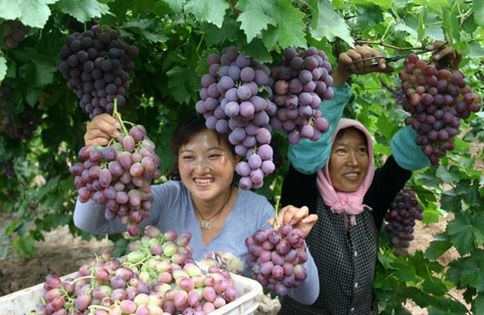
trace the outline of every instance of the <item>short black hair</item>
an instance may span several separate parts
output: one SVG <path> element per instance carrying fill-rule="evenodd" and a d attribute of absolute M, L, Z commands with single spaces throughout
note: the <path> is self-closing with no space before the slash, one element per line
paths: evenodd
<path fill-rule="evenodd" d="M 346 132 L 350 130 L 353 130 L 357 132 L 364 140 L 366 145 L 368 146 L 368 140 L 366 134 L 361 130 L 353 126 L 349 126 L 351 127 L 344 128 L 340 130 L 339 130 L 334 139 L 333 143 L 337 140 L 341 139 Z"/>

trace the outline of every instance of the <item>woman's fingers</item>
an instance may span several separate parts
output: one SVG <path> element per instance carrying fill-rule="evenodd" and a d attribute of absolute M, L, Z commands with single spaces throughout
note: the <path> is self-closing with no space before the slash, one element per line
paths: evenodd
<path fill-rule="evenodd" d="M 85 144 L 88 145 L 107 145 L 110 139 L 119 135 L 119 130 L 120 126 L 118 121 L 110 115 L 106 114 L 102 114 L 97 116 L 89 123 L 88 123 L 86 132 L 84 136 Z"/>

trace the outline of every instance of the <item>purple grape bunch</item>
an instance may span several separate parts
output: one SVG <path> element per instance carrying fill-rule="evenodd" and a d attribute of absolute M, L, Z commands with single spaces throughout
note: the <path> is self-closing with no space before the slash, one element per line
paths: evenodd
<path fill-rule="evenodd" d="M 259 188 L 263 186 L 263 179 L 275 170 L 275 166 L 273 162 L 273 150 L 270 145 L 272 136 L 270 122 L 271 118 L 276 112 L 276 105 L 270 100 L 272 79 L 270 77 L 270 71 L 268 67 L 253 59 L 239 53 L 235 47 L 231 46 L 223 49 L 221 56 L 212 53 L 208 58 L 209 72 L 202 76 L 200 94 L 201 100 L 196 103 L 196 110 L 204 116 L 208 128 L 213 129 L 222 134 L 228 134 L 229 142 L 234 145 L 236 154 L 247 159 L 240 162 L 235 169 L 240 176 L 239 186 L 243 189 Z"/>
<path fill-rule="evenodd" d="M 302 231 L 287 224 L 283 224 L 278 229 L 270 231 L 263 229 L 259 230 L 251 236 L 247 238 L 245 242 L 248 250 L 247 264 L 252 270 L 255 279 L 265 287 L 272 291 L 279 296 L 283 296 L 287 294 L 289 288 L 294 288 L 298 286 L 300 282 L 305 280 L 307 273 L 304 264 L 307 259 L 304 237 Z"/>
<path fill-rule="evenodd" d="M 235 300 L 238 296 L 230 272 L 210 267 L 207 271 L 201 269 L 192 261 L 190 243 L 191 233 L 183 233 L 179 235 L 174 231 L 162 232 L 154 226 L 146 226 L 143 237 L 130 244 L 128 255 L 121 258 L 112 258 L 109 252 L 103 252 L 94 263 L 81 266 L 76 274 L 63 279 L 54 274 L 49 274 L 44 284 L 43 305 L 42 313 L 47 315 L 88 314 L 104 315 L 127 314 L 147 315 L 156 314 L 189 314 L 200 315 L 207 314 Z"/>
<path fill-rule="evenodd" d="M 274 82 L 273 89 L 274 93 L 273 100 L 277 106 L 277 113 L 271 120 L 271 124 L 275 129 L 280 130 L 287 134 L 288 140 L 291 144 L 295 144 L 299 142 L 301 138 L 305 138 L 315 141 L 319 139 L 320 135 L 328 130 L 328 122 L 322 115 L 320 108 L 321 101 L 331 99 L 334 95 L 333 86 L 333 79 L 330 74 L 332 67 L 324 53 L 313 47 L 306 49 L 298 52 L 295 48 L 287 48 L 283 54 L 282 64 L 272 69 L 271 76 Z"/>
<path fill-rule="evenodd" d="M 463 74 L 457 70 L 439 69 L 415 55 L 410 55 L 406 60 L 404 69 L 398 74 L 402 82 L 401 88 L 405 96 L 403 107 L 411 116 L 406 118 L 405 123 L 413 128 L 417 133 L 416 142 L 434 166 L 436 165 L 441 157 L 445 156 L 446 152 L 455 148 L 454 138 L 459 132 L 460 120 L 469 117 L 472 112 L 478 112 L 480 108 L 480 96 L 472 92 L 470 88 L 466 83 Z"/>
<path fill-rule="evenodd" d="M 30 29 L 30 27 L 26 26 L 17 20 L 9 20 L 4 22 L 3 27 L 3 42 L 5 46 L 12 49 L 17 48 L 19 43 L 23 41 Z"/>
<path fill-rule="evenodd" d="M 121 218 L 122 222 L 128 225 L 128 232 L 135 236 L 138 232 L 137 224 L 149 215 L 152 200 L 151 195 L 151 182 L 160 177 L 159 165 L 160 160 L 155 151 L 155 145 L 149 138 L 145 129 L 142 125 L 135 125 L 128 131 L 123 127 L 118 138 L 113 138 L 110 145 L 104 146 L 85 146 L 80 149 L 78 156 L 81 161 L 72 165 L 69 169 L 71 174 L 75 176 L 74 182 L 77 190 L 80 202 L 84 203 L 91 199 L 95 202 L 106 206 L 105 217 L 110 220 L 117 216 Z"/>
<path fill-rule="evenodd" d="M 138 55 L 139 51 L 136 46 L 129 46 L 121 40 L 116 30 L 107 28 L 102 29 L 97 25 L 93 25 L 90 30 L 80 33 L 74 33 L 67 36 L 64 41 L 64 45 L 61 50 L 58 65 L 59 70 L 68 82 L 68 86 L 79 99 L 79 104 L 89 115 L 91 119 L 102 113 L 113 113 L 115 99 L 119 107 L 126 104 L 125 94 L 129 87 L 129 71 L 134 69 L 134 63 L 131 59 Z"/>
<path fill-rule="evenodd" d="M 395 197 L 390 206 L 389 211 L 384 215 L 387 222 L 386 228 L 390 235 L 395 255 L 399 256 L 408 254 L 408 248 L 411 242 L 414 238 L 413 234 L 414 230 L 415 220 L 423 220 L 423 209 L 418 203 L 415 192 L 409 188 L 405 188 Z"/>

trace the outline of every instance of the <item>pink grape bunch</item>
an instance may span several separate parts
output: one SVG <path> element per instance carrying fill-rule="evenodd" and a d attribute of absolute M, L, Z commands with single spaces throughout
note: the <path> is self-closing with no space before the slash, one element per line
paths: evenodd
<path fill-rule="evenodd" d="M 273 162 L 273 150 L 271 146 L 271 132 L 270 120 L 276 111 L 276 105 L 268 98 L 272 92 L 270 87 L 271 83 L 270 70 L 266 66 L 255 60 L 239 53 L 235 47 L 231 46 L 224 49 L 221 56 L 212 53 L 208 58 L 209 72 L 202 76 L 200 94 L 201 100 L 196 103 L 196 110 L 204 116 L 208 128 L 213 129 L 222 134 L 228 134 L 228 138 L 231 144 L 234 145 L 236 154 L 247 159 L 238 164 L 236 170 L 240 177 L 239 186 L 243 189 L 259 188 L 263 186 L 263 179 L 275 170 L 275 166 Z"/>
<path fill-rule="evenodd" d="M 391 242 L 394 248 L 395 255 L 399 256 L 408 254 L 408 248 L 411 242 L 414 238 L 413 231 L 414 233 L 415 220 L 423 220 L 423 209 L 418 203 L 415 192 L 409 188 L 405 188 L 395 197 L 390 206 L 389 211 L 384 215 L 387 222 L 386 228 L 391 237 Z"/>
<path fill-rule="evenodd" d="M 288 289 L 297 287 L 301 281 L 306 280 L 307 272 L 304 266 L 307 257 L 303 234 L 300 229 L 294 228 L 288 224 L 284 224 L 277 229 L 270 231 L 263 229 L 259 230 L 251 236 L 247 238 L 245 242 L 248 250 L 247 263 L 251 269 L 256 280 L 279 296 L 283 296 L 288 293 Z"/>
<path fill-rule="evenodd" d="M 412 115 L 405 120 L 406 124 L 411 126 L 417 133 L 416 142 L 434 166 L 438 164 L 438 160 L 445 155 L 447 151 L 455 148 L 454 138 L 459 132 L 460 120 L 469 117 L 472 112 L 478 112 L 480 108 L 480 98 L 478 94 L 473 93 L 465 81 L 463 74 L 459 70 L 439 69 L 415 55 L 409 55 L 406 60 L 404 69 L 398 74 L 402 82 L 401 86 L 406 98 L 402 107 Z"/>
<path fill-rule="evenodd" d="M 17 20 L 9 20 L 4 22 L 3 27 L 3 42 L 5 46 L 12 49 L 17 48 L 19 43 L 23 41 L 30 29 L 30 27 L 26 26 Z"/>
<path fill-rule="evenodd" d="M 72 165 L 69 169 L 71 174 L 75 176 L 74 183 L 78 191 L 79 202 L 85 203 L 89 200 L 106 205 L 105 216 L 108 220 L 120 217 L 122 222 L 128 225 L 128 232 L 132 235 L 136 235 L 138 231 L 137 225 L 144 219 L 148 217 L 151 206 L 151 182 L 160 177 L 159 165 L 160 159 L 155 152 L 155 145 L 149 138 L 145 129 L 142 125 L 136 125 L 129 130 L 121 132 L 119 137 L 111 140 L 111 144 L 104 147 L 100 146 L 85 146 L 80 149 L 78 156 L 81 161 Z"/>
<path fill-rule="evenodd" d="M 319 139 L 321 133 L 327 132 L 328 127 L 328 123 L 319 109 L 322 100 L 326 100 L 330 99 L 334 96 L 334 92 L 332 88 L 333 83 L 333 79 L 330 74 L 332 67 L 324 53 L 313 47 L 311 47 L 306 50 L 298 51 L 293 48 L 288 48 L 284 51 L 283 56 L 282 64 L 272 69 L 271 77 L 274 81 L 273 89 L 274 93 L 273 100 L 278 107 L 276 115 L 271 120 L 271 125 L 276 129 L 281 130 L 287 134 L 288 140 L 291 144 L 295 144 L 299 142 L 301 138 L 306 138 L 314 141 Z"/>
<path fill-rule="evenodd" d="M 183 233 L 178 235 L 173 230 L 162 233 L 157 227 L 147 226 L 144 235 L 136 243 L 139 247 L 134 251 L 129 252 L 127 256 L 117 259 L 111 258 L 110 252 L 105 252 L 92 264 L 82 266 L 76 274 L 63 279 L 54 274 L 47 275 L 44 285 L 44 292 L 42 301 L 43 307 L 42 312 L 47 315 L 82 314 L 110 315 L 133 314 L 142 315 L 163 314 L 207 314 L 235 300 L 238 294 L 234 286 L 230 273 L 216 268 L 210 268 L 206 271 L 201 269 L 188 259 L 178 264 L 170 260 L 167 253 L 160 255 L 155 254 L 150 248 L 156 243 L 177 245 L 176 251 L 189 250 L 190 233 Z"/>
<path fill-rule="evenodd" d="M 79 99 L 79 104 L 89 115 L 91 119 L 102 113 L 113 113 L 115 99 L 119 107 L 126 104 L 125 94 L 129 87 L 129 71 L 134 69 L 134 63 L 132 59 L 138 55 L 139 51 L 137 47 L 128 45 L 122 41 L 115 29 L 101 28 L 97 25 L 93 25 L 90 30 L 80 33 L 74 33 L 67 36 L 64 41 L 64 45 L 61 50 L 58 65 L 59 70 L 68 82 L 68 86 Z"/>

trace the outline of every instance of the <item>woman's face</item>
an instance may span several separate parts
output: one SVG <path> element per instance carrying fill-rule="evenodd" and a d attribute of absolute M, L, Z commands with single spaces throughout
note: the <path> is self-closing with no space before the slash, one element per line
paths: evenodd
<path fill-rule="evenodd" d="M 225 195 L 232 182 L 236 163 L 236 159 L 227 143 L 223 141 L 219 141 L 214 131 L 210 130 L 204 130 L 191 138 L 189 142 L 181 146 L 178 153 L 178 167 L 181 180 L 190 192 L 195 200 L 212 201 Z"/>
<path fill-rule="evenodd" d="M 352 128 L 347 130 L 346 130 L 342 136 L 335 140 L 332 147 L 329 165 L 329 172 L 332 183 L 335 190 L 341 192 L 355 192 L 359 187 L 363 181 L 368 171 L 369 163 L 368 148 L 365 140 L 362 136 L 359 131 Z"/>

